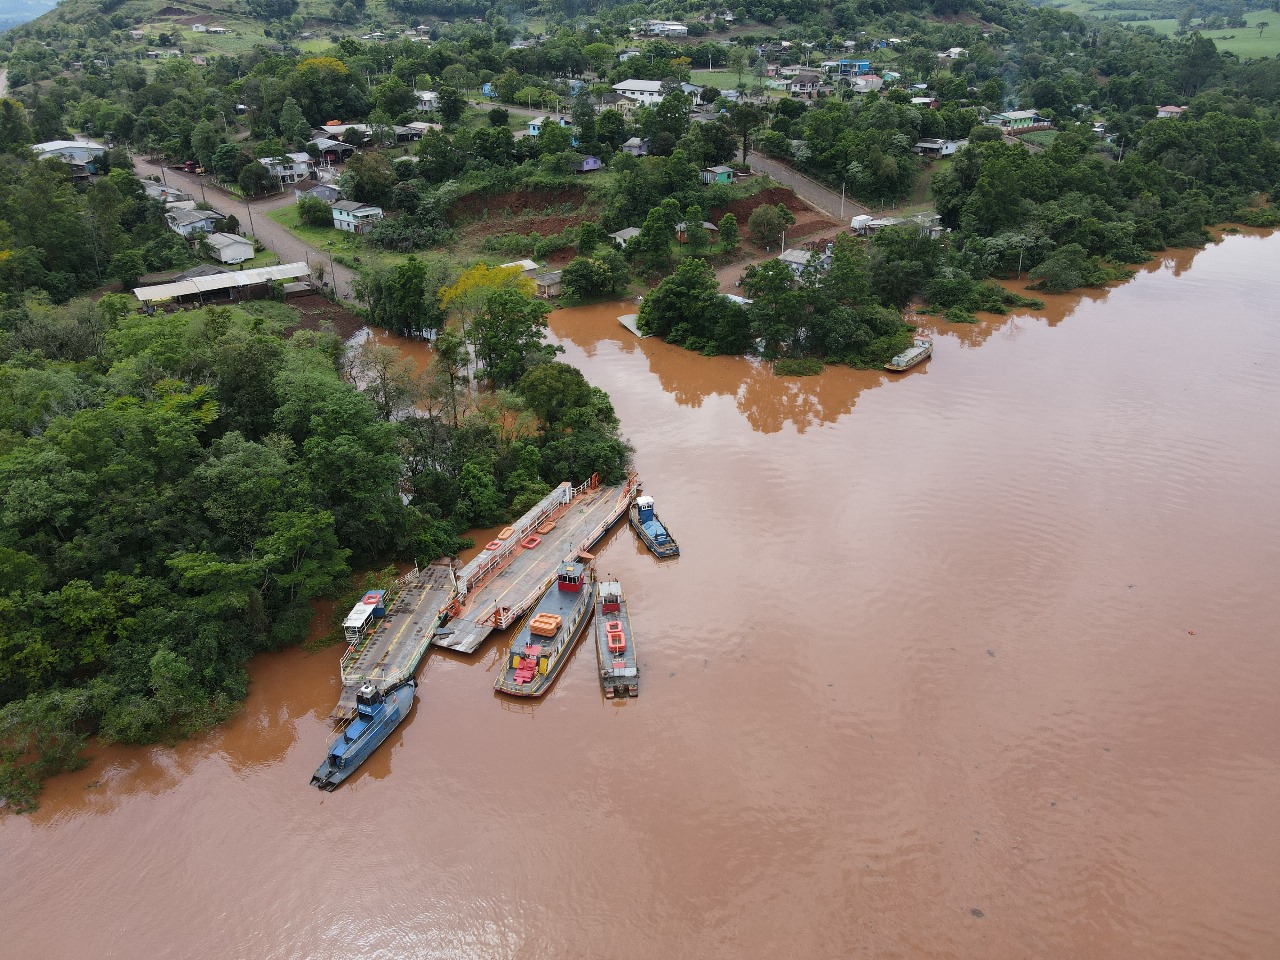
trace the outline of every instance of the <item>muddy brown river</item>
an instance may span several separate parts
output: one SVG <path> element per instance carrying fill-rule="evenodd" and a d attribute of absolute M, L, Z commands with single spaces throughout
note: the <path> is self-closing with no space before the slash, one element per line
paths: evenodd
<path fill-rule="evenodd" d="M 329 734 L 339 650 L 266 656 L 254 662 L 252 696 L 234 722 L 174 748 L 96 748 L 89 768 L 51 782 L 35 815 L 0 818 L 0 956 L 19 958 L 747 958 L 1265 960 L 1280 954 L 1280 237 L 1235 235 L 1201 252 L 1173 251 L 1115 289 L 1053 299 L 1045 311 L 938 329 L 933 359 L 905 376 L 834 369 L 817 378 L 780 379 L 748 360 L 700 357 L 623 331 L 617 305 L 556 312 L 551 325 L 566 357 L 612 395 L 645 485 L 684 550 L 677 562 L 654 562 L 622 527 L 598 551 L 600 572 L 619 576 L 629 594 L 644 678 L 638 701 L 603 701 L 591 646 L 582 646 L 543 703 L 513 706 L 492 694 L 500 640 L 471 658 L 431 652 L 414 712 L 346 787 L 327 795 L 307 786 Z"/>

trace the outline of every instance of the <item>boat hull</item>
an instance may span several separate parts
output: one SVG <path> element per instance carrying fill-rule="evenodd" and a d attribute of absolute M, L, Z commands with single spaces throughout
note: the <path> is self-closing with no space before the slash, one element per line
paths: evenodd
<path fill-rule="evenodd" d="M 904 362 L 899 363 L 896 358 L 885 365 L 884 369 L 893 372 L 903 372 L 913 368 L 931 357 L 932 349 L 930 345 Z"/>
<path fill-rule="evenodd" d="M 352 742 L 347 743 L 345 730 L 330 748 L 325 760 L 318 768 L 311 780 L 311 785 L 326 791 L 334 790 L 355 772 L 364 761 L 368 759 L 407 715 L 412 705 L 415 688 L 414 681 L 409 681 L 384 694 L 383 708 Z"/>
<path fill-rule="evenodd" d="M 626 602 L 618 584 L 616 594 L 606 595 L 609 584 L 601 584 L 596 600 L 594 627 L 599 674 L 602 690 L 606 699 L 621 699 L 639 697 L 639 673 L 635 642 Z M 617 626 L 616 630 L 610 631 L 610 626 Z M 617 634 L 622 634 L 619 645 Z"/>
<path fill-rule="evenodd" d="M 516 635 L 508 651 L 503 672 L 495 681 L 495 691 L 523 698 L 536 698 L 545 694 L 551 687 L 584 632 L 592 613 L 596 591 L 595 579 L 588 577 L 572 603 L 562 603 L 555 582 Z M 516 659 L 527 657 L 527 645 L 534 642 L 541 646 L 541 638 L 534 638 L 529 630 L 530 622 L 540 613 L 559 614 L 563 619 L 563 637 L 556 640 L 546 658 L 546 673 L 536 673 L 529 683 L 515 683 Z"/>
<path fill-rule="evenodd" d="M 643 544 L 659 559 L 664 559 L 679 556 L 680 552 L 678 544 L 674 539 L 669 537 L 668 542 L 660 544 L 649 535 L 639 517 L 639 510 L 633 502 L 629 507 L 628 514 L 629 523 Z M 654 519 L 661 523 L 655 512 Z"/>

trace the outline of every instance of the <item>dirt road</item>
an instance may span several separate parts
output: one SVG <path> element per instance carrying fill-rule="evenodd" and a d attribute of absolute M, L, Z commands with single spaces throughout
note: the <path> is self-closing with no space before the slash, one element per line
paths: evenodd
<path fill-rule="evenodd" d="M 139 177 L 159 176 L 167 184 L 180 187 L 193 196 L 206 201 L 221 214 L 233 215 L 240 221 L 242 230 L 252 235 L 279 256 L 282 262 L 307 262 L 314 268 L 323 267 L 325 279 L 335 285 L 338 298 L 354 302 L 353 284 L 356 275 L 353 271 L 333 261 L 328 251 L 319 249 L 304 242 L 267 217 L 267 213 L 296 202 L 292 189 L 270 197 L 253 201 L 251 205 L 217 186 L 210 178 L 171 169 L 140 156 L 134 155 L 135 170 Z"/>

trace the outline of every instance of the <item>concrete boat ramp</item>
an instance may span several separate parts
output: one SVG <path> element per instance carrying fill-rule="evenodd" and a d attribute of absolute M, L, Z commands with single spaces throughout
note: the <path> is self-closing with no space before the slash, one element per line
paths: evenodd
<path fill-rule="evenodd" d="M 470 654 L 475 651 L 494 629 L 506 629 L 537 602 L 555 577 L 561 562 L 591 548 L 625 512 L 640 489 L 635 476 L 622 485 L 602 486 L 589 481 L 576 489 L 565 482 L 512 526 L 509 536 L 493 542 L 457 574 L 458 592 L 449 605 L 433 640 L 434 644 Z"/>

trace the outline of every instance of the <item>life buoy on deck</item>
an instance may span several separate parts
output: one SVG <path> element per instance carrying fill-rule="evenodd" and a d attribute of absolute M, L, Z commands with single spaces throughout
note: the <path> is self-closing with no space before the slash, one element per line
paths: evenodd
<path fill-rule="evenodd" d="M 376 605 L 379 599 L 377 593 L 369 593 L 364 596 L 362 603 L 366 605 Z"/>
<path fill-rule="evenodd" d="M 538 546 L 542 539 L 536 535 L 530 535 L 521 541 L 521 546 L 527 549 L 532 549 Z"/>
<path fill-rule="evenodd" d="M 485 549 L 489 551 L 493 551 L 499 549 L 503 545 L 501 540 L 493 540 L 486 545 Z"/>
<path fill-rule="evenodd" d="M 612 653 L 618 653 L 624 651 L 626 646 L 625 635 L 621 632 L 608 631 L 607 634 L 607 644 L 608 650 Z"/>
<path fill-rule="evenodd" d="M 606 623 L 606 633 L 622 633 L 622 625 L 620 621 L 614 620 Z"/>

